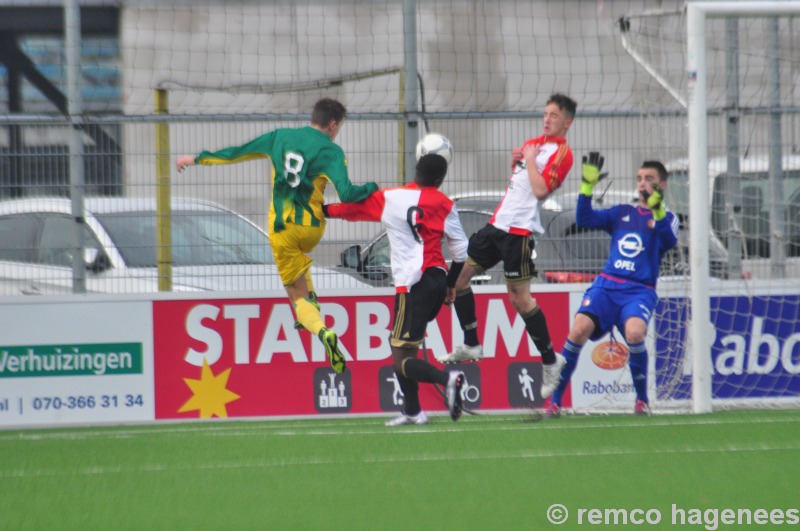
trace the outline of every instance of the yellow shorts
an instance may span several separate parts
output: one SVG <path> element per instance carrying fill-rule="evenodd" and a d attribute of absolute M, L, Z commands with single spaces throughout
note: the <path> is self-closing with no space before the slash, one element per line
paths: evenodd
<path fill-rule="evenodd" d="M 292 284 L 306 272 L 311 266 L 313 261 L 306 253 L 312 252 L 323 236 L 325 227 L 311 227 L 287 223 L 285 230 L 277 233 L 270 233 L 269 237 L 277 268 L 284 286 L 288 286 Z"/>

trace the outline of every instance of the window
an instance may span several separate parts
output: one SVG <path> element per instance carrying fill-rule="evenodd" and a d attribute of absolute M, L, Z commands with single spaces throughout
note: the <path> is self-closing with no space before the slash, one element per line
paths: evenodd
<path fill-rule="evenodd" d="M 728 245 L 733 234 L 740 230 L 744 240 L 743 254 L 748 258 L 766 258 L 770 256 L 770 240 L 772 230 L 770 216 L 776 205 L 783 207 L 785 225 L 783 231 L 786 237 L 787 249 L 787 257 L 800 257 L 800 169 L 784 169 L 782 186 L 783 190 L 779 198 L 773 198 L 770 188 L 769 175 L 768 171 L 744 171 L 736 183 L 732 183 L 732 178 L 725 173 L 709 172 L 713 182 L 711 202 L 711 226 L 716 236 L 724 246 Z M 680 217 L 682 223 L 688 217 L 689 205 L 688 173 L 684 170 L 676 170 L 671 172 L 667 194 L 667 206 Z M 739 227 L 733 226 L 731 222 L 732 217 L 726 206 L 726 201 L 738 203 L 741 208 L 737 217 Z M 743 159 L 741 164 L 745 170 L 757 165 L 761 169 L 765 165 L 756 159 Z M 733 184 L 738 184 L 739 196 L 737 201 L 732 201 L 731 190 Z M 784 162 L 784 167 L 797 168 L 796 157 L 789 157 L 789 163 Z"/>
<path fill-rule="evenodd" d="M 771 220 L 771 211 L 779 204 L 782 208 L 786 225 L 783 231 L 787 238 L 787 256 L 800 256 L 800 227 L 798 223 L 797 207 L 800 202 L 800 170 L 783 171 L 782 192 L 779 198 L 774 198 L 771 192 L 768 172 L 755 172 L 743 173 L 739 181 L 741 212 L 741 228 L 745 241 L 745 247 L 748 257 L 770 257 Z M 726 228 L 725 201 L 730 189 L 731 178 L 723 173 L 715 180 L 712 203 L 712 224 L 715 231 L 724 242 Z"/>
<path fill-rule="evenodd" d="M 38 217 L 30 215 L 17 215 L 0 218 L 0 260 L 4 260 L 22 262 L 29 262 L 33 261 L 34 248 L 34 241 L 38 224 Z"/>
<path fill-rule="evenodd" d="M 42 264 L 71 267 L 73 262 L 75 223 L 71 217 L 62 215 L 50 215 L 43 220 L 42 233 L 39 244 L 38 262 Z M 84 249 L 98 249 L 98 243 L 89 229 L 84 226 Z"/>
<path fill-rule="evenodd" d="M 122 101 L 121 90 L 121 55 L 117 36 L 84 36 L 81 41 L 81 73 L 80 84 L 85 110 L 95 112 L 106 112 L 119 110 Z M 35 64 L 38 71 L 54 86 L 66 91 L 66 76 L 64 40 L 62 36 L 34 35 L 23 35 L 19 40 L 20 49 Z M 52 112 L 54 104 L 37 88 L 25 78 L 22 84 L 22 95 L 26 112 Z M 8 74 L 3 71 L 0 75 L 0 86 L 4 89 L 0 94 L 0 102 L 7 103 L 7 90 Z"/>
<path fill-rule="evenodd" d="M 239 216 L 228 212 L 188 211 L 173 211 L 171 228 L 172 240 L 172 258 L 174 266 L 185 266 L 231 264 L 270 264 L 274 262 L 268 236 Z M 156 212 L 124 212 L 100 214 L 95 215 L 114 242 L 117 249 L 128 267 L 157 267 Z"/>
<path fill-rule="evenodd" d="M 388 236 L 385 232 L 371 247 L 365 259 L 364 267 L 386 267 L 391 265 L 390 249 Z"/>

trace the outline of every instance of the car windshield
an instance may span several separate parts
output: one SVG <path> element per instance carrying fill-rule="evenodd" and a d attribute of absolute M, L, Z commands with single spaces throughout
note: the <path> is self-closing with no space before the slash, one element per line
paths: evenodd
<path fill-rule="evenodd" d="M 175 266 L 217 265 L 228 264 L 273 264 L 274 260 L 267 235 L 262 232 L 242 218 L 230 212 L 184 210 L 172 212 L 172 259 Z M 111 238 L 128 267 L 157 267 L 156 240 L 156 213 L 148 211 L 95 214 Z"/>

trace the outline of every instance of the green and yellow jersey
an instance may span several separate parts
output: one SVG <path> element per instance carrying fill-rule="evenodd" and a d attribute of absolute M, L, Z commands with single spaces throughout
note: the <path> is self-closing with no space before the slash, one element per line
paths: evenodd
<path fill-rule="evenodd" d="M 214 152 L 204 151 L 195 157 L 195 163 L 204 165 L 227 164 L 265 158 L 271 161 L 273 188 L 268 227 L 275 232 L 283 231 L 287 223 L 314 227 L 324 225 L 325 219 L 322 212 L 323 194 L 328 180 L 332 183 L 341 201 L 348 203 L 361 201 L 379 188 L 373 181 L 360 186 L 352 184 L 348 176 L 346 157 L 342 148 L 333 142 L 327 134 L 310 126 L 298 128 L 283 128 L 274 130 L 240 146 L 233 146 Z"/>

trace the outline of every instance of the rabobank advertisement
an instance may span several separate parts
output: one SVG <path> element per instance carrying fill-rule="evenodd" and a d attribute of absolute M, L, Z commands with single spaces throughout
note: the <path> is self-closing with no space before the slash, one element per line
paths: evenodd
<path fill-rule="evenodd" d="M 793 397 L 800 397 L 800 295 L 768 295 L 711 297 L 712 347 L 712 398 L 717 399 L 751 399 Z M 677 345 L 685 345 L 688 338 L 688 299 L 676 297 L 662 299 L 659 303 L 654 320 L 657 384 L 670 393 L 663 398 L 683 399 L 691 397 L 691 362 L 684 364 L 684 357 L 674 350 Z"/>
<path fill-rule="evenodd" d="M 797 399 L 800 395 L 800 295 L 760 294 L 762 295 L 712 296 L 711 301 L 710 325 L 712 340 L 712 398 L 716 401 L 735 401 L 739 403 L 766 399 Z M 646 341 L 649 357 L 648 393 L 652 403 L 674 400 L 690 400 L 692 396 L 692 361 L 690 327 L 690 300 L 684 296 L 662 296 L 657 305 Z M 632 410 L 636 397 L 627 363 L 628 354 L 623 332 L 615 330 L 595 342 L 590 341 L 584 346 L 569 388 L 573 408 L 579 412 L 608 411 L 628 412 Z M 583 293 L 573 292 L 569 300 L 573 315 L 579 308 Z"/>

